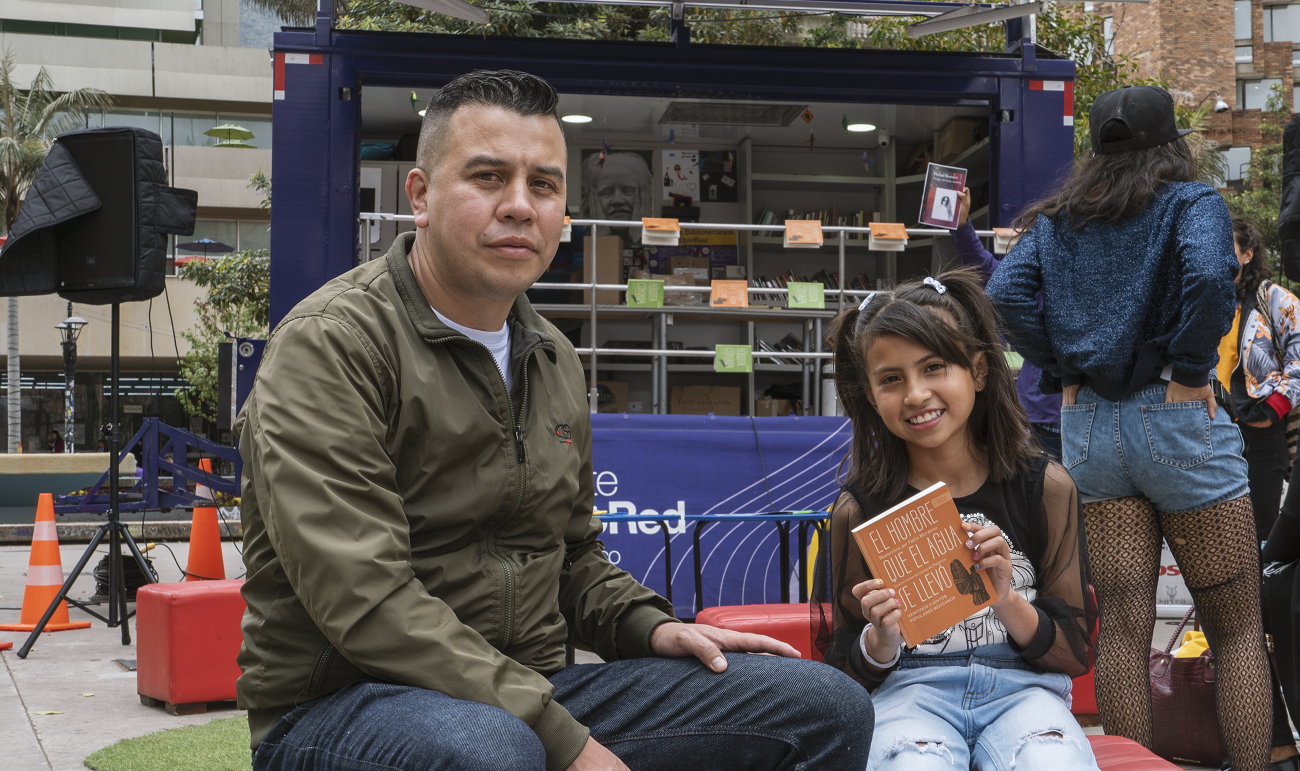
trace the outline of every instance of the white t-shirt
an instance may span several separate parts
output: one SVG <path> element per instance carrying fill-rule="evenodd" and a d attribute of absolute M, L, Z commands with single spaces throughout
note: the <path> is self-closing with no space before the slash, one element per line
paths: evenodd
<path fill-rule="evenodd" d="M 505 322 L 499 331 L 483 331 L 467 327 L 450 320 L 431 306 L 432 309 L 442 323 L 486 347 L 491 353 L 503 378 L 508 392 L 513 392 L 513 380 L 511 370 L 509 365 L 511 345 L 509 323 Z"/>

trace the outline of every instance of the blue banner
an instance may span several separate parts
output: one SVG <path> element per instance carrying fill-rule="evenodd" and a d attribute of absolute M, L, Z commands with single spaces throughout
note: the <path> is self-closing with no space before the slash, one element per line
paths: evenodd
<path fill-rule="evenodd" d="M 592 415 L 596 509 L 615 514 L 729 514 L 828 509 L 838 493 L 837 470 L 852 444 L 849 420 L 831 417 L 773 418 L 615 414 Z M 790 574 L 780 575 L 779 536 L 776 526 L 766 523 L 708 523 L 702 529 L 703 607 L 780 602 L 781 581 L 789 582 L 791 600 L 798 598 L 797 526 L 790 529 Z M 602 538 L 611 561 L 654 590 L 665 594 L 664 543 L 659 525 L 651 523 L 609 523 Z M 677 616 L 694 617 L 693 523 L 671 525 L 673 599 Z"/>

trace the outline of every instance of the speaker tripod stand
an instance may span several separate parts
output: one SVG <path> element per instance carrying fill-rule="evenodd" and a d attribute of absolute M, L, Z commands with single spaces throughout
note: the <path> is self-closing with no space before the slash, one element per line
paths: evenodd
<path fill-rule="evenodd" d="M 122 545 L 126 545 L 140 568 L 146 583 L 154 583 L 152 571 L 125 524 L 120 519 L 119 462 L 121 427 L 118 421 L 119 408 L 120 340 L 120 304 L 112 303 L 111 310 L 110 422 L 103 427 L 109 443 L 109 504 L 106 522 L 98 528 L 84 552 L 39 621 L 17 653 L 19 658 L 25 659 L 55 612 L 102 542 L 107 539 L 109 572 L 108 614 L 104 616 L 86 607 L 87 603 L 69 600 L 71 604 L 105 622 L 109 628 L 121 626 L 123 646 L 131 643 L 127 602 L 127 589 L 124 575 Z"/>

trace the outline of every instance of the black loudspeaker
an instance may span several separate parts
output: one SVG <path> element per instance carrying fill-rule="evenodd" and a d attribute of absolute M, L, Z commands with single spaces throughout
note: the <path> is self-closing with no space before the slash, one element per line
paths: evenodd
<path fill-rule="evenodd" d="M 147 300 L 163 292 L 166 269 L 166 234 L 192 235 L 198 195 L 193 191 L 167 187 L 159 135 L 139 128 L 121 127 L 72 132 L 57 137 L 26 196 L 22 209 L 0 256 L 0 296 L 56 293 L 77 303 L 106 304 Z"/>

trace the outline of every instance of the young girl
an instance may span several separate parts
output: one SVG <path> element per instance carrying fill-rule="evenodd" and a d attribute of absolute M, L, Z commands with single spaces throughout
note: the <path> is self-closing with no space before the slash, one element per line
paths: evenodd
<path fill-rule="evenodd" d="M 824 659 L 874 691 L 876 719 L 868 769 L 1097 769 L 1089 744 L 1069 710 L 1071 678 L 1088 672 L 1093 655 L 1089 636 L 1097 615 L 1088 587 L 1087 559 L 1078 522 L 1078 494 L 1068 473 L 1037 450 L 1001 348 L 994 311 L 973 271 L 959 270 L 868 297 L 858 309 L 840 314 L 832 328 L 837 388 L 855 432 L 844 492 L 833 507 L 829 548 L 832 620 L 818 637 Z M 966 525 L 968 546 L 1001 600 L 912 649 L 904 648 L 899 626 L 902 606 L 888 580 L 871 574 L 850 534 L 852 528 L 938 481 L 946 482 Z"/>

